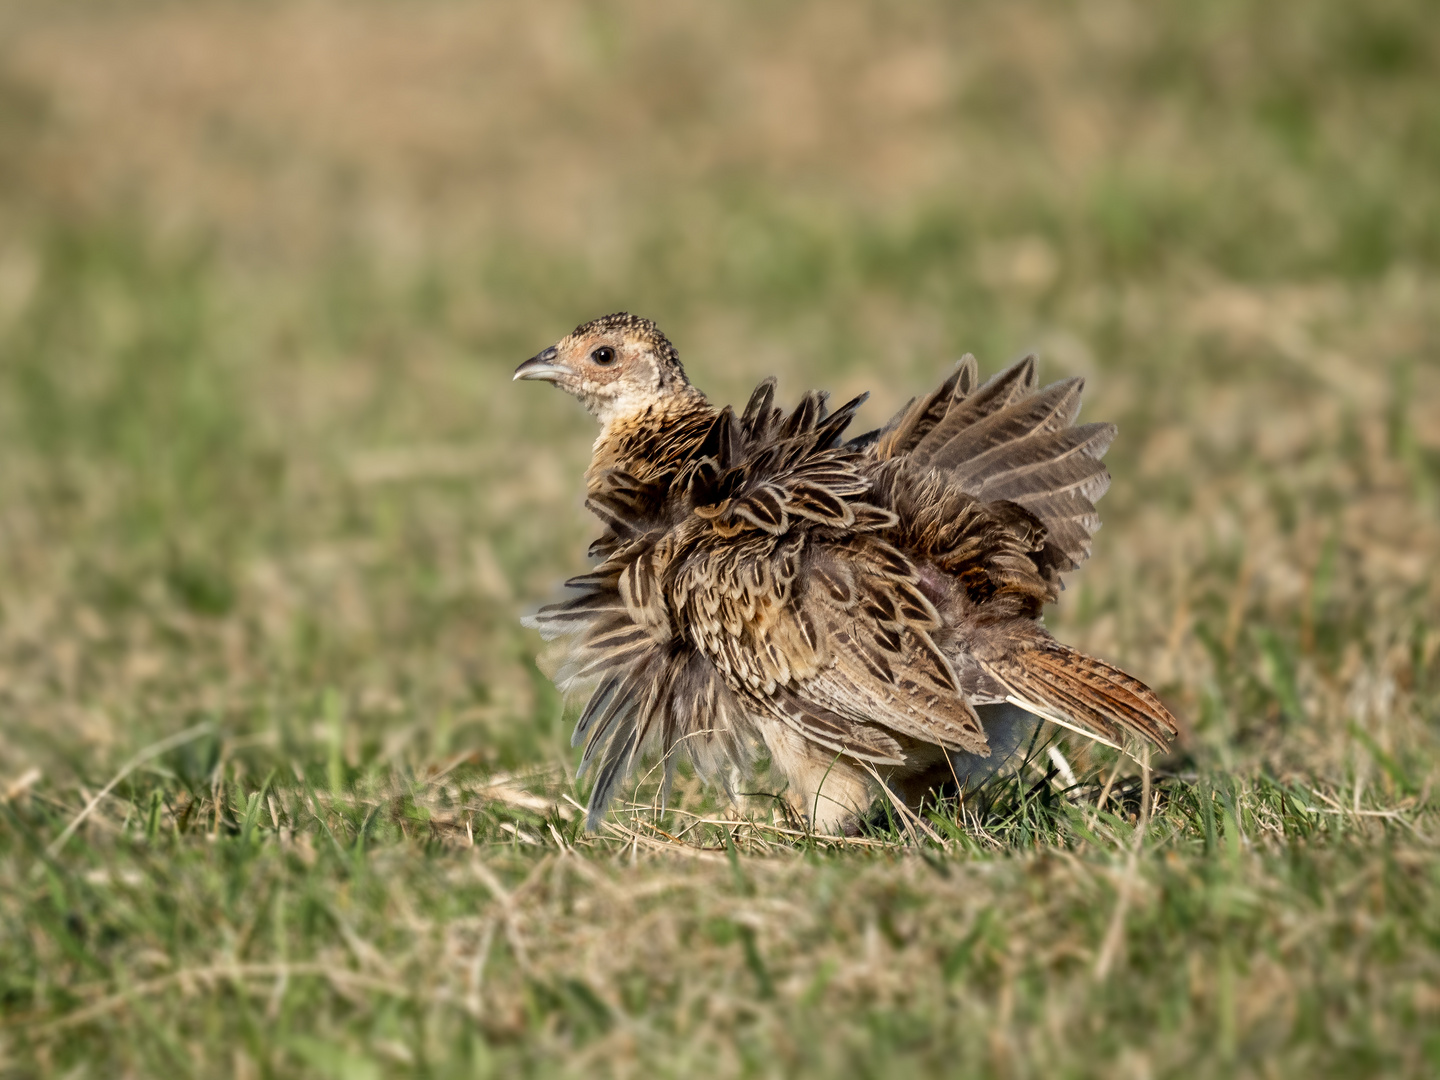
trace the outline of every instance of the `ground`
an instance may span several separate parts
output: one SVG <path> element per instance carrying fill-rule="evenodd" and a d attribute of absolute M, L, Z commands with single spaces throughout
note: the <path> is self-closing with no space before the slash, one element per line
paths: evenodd
<path fill-rule="evenodd" d="M 0 1076 L 1274 1076 L 1431 1075 L 1440 1070 L 1440 573 L 1440 21 L 1427 3 L 921 3 L 400 2 L 4 3 L 0 20 Z M 863 419 L 876 422 L 972 350 L 986 374 L 1033 348 L 1046 378 L 1087 377 L 1085 417 L 1120 423 L 1095 553 L 1046 620 L 1058 635 L 1151 681 L 1186 726 L 1176 752 L 1142 765 L 1063 740 L 1034 747 L 1018 774 L 914 822 L 879 813 L 865 836 L 831 842 L 787 825 L 764 773 L 738 808 L 684 779 L 664 814 L 647 782 L 599 835 L 582 832 L 565 704 L 534 664 L 540 644 L 517 620 L 586 563 L 580 479 L 594 430 L 572 401 L 508 373 L 581 320 L 622 307 L 658 319 L 711 396 L 733 402 L 771 372 L 788 402 L 809 386 L 874 394 Z"/>

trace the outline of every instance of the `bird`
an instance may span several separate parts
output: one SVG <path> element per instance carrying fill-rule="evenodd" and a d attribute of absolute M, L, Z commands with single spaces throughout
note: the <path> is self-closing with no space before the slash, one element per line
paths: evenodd
<path fill-rule="evenodd" d="M 1110 485 L 1102 457 L 1117 433 L 1113 423 L 1075 423 L 1084 381 L 1076 377 L 1039 388 L 1034 355 L 979 383 L 976 359 L 967 354 L 937 388 L 910 401 L 879 429 L 845 437 L 865 394 L 831 411 L 824 391 L 806 392 L 789 412 L 775 403 L 776 379 L 761 381 L 742 410 L 715 406 L 688 378 L 676 348 L 653 321 L 620 311 L 585 323 L 517 367 L 513 379 L 547 382 L 577 398 L 600 425 L 585 479 L 585 505 L 602 523 L 590 570 L 565 582 L 570 597 L 542 607 L 524 621 L 560 649 L 555 681 L 563 692 L 588 693 L 571 744 L 583 747 L 577 779 L 594 770 L 585 825 L 599 830 L 614 797 L 642 761 L 655 761 L 667 794 L 681 758 L 735 801 L 737 785 L 764 761 L 784 780 L 783 802 L 807 830 L 826 835 L 854 834 L 882 795 L 914 807 L 947 779 L 965 788 L 998 770 L 1043 720 L 1120 749 L 1133 739 L 1163 747 L 1178 733 L 1176 721 L 1152 688 L 1117 667 L 1060 642 L 1044 628 L 1041 609 L 1059 597 L 1063 577 L 1088 557 L 1099 520 L 1093 504 Z"/>

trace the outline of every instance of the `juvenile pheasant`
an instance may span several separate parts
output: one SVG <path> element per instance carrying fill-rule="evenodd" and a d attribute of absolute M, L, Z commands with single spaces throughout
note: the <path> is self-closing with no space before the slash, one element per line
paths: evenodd
<path fill-rule="evenodd" d="M 774 379 L 760 383 L 742 414 L 714 407 L 688 380 L 672 345 L 651 321 L 620 312 L 588 323 L 518 367 L 514 379 L 549 381 L 579 399 L 602 426 L 586 476 L 588 506 L 605 525 L 590 551 L 599 565 L 567 583 L 575 598 L 543 608 L 528 622 L 548 638 L 570 638 L 557 682 L 564 689 L 591 689 L 572 742 L 585 744 L 580 773 L 598 762 L 587 824 L 596 829 L 618 787 L 643 756 L 662 759 L 667 787 L 680 754 L 687 754 L 700 775 L 731 787 L 761 743 L 788 782 L 788 803 L 819 832 L 852 828 L 884 785 L 911 804 L 944 780 L 964 783 L 999 766 L 1040 717 L 1114 746 L 1130 735 L 1163 745 L 1176 730 L 1172 716 L 1149 688 L 1121 670 L 1056 642 L 1038 621 L 1044 604 L 1057 598 L 1061 576 L 1086 558 L 1098 520 L 1093 504 L 1110 484 L 1101 458 L 1117 430 L 1111 424 L 1074 425 L 1083 381 L 1075 378 L 1038 390 L 1033 356 L 978 386 L 975 360 L 967 355 L 939 388 L 907 405 L 879 430 L 842 440 L 863 396 L 828 414 L 824 392 L 808 392 L 788 415 L 773 404 Z"/>

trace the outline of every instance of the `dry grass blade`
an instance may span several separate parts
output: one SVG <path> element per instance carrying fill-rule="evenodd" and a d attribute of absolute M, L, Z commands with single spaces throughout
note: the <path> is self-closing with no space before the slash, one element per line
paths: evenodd
<path fill-rule="evenodd" d="M 148 746 L 128 760 L 108 783 L 90 798 L 85 806 L 46 848 L 47 855 L 53 858 L 102 801 L 137 767 L 176 748 L 215 731 L 214 724 L 207 721 L 193 726 Z"/>
<path fill-rule="evenodd" d="M 1125 920 L 1136 882 L 1139 858 L 1144 843 L 1150 820 L 1151 776 L 1149 747 L 1143 751 L 1142 767 L 1143 783 L 1140 809 L 1133 839 L 1127 852 L 1124 870 L 1117 883 L 1115 906 L 1094 967 L 1095 981 L 1104 981 L 1108 976 L 1124 939 Z"/>
<path fill-rule="evenodd" d="M 187 992 L 196 984 L 238 983 L 243 980 L 288 979 L 292 977 L 313 976 L 323 978 L 335 986 L 404 998 L 410 996 L 410 991 L 389 979 L 372 976 L 327 964 L 302 963 L 232 963 L 185 969 L 168 975 L 135 983 L 118 993 L 112 994 L 76 1009 L 56 1019 L 34 1027 L 33 1033 L 38 1036 L 48 1036 L 93 1022 L 106 1014 L 122 1010 L 141 998 L 156 995 L 176 986 Z M 265 992 L 257 987 L 252 992 L 259 994 Z"/>

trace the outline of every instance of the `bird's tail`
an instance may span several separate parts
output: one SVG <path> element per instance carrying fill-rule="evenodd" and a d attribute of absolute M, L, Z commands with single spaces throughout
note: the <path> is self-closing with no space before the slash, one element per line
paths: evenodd
<path fill-rule="evenodd" d="M 1162 748 L 1178 731 L 1177 722 L 1152 689 L 1115 666 L 1048 639 L 1042 643 L 984 666 L 1010 692 L 1007 700 L 1039 716 L 1119 749 L 1128 735 L 1139 736 Z"/>

